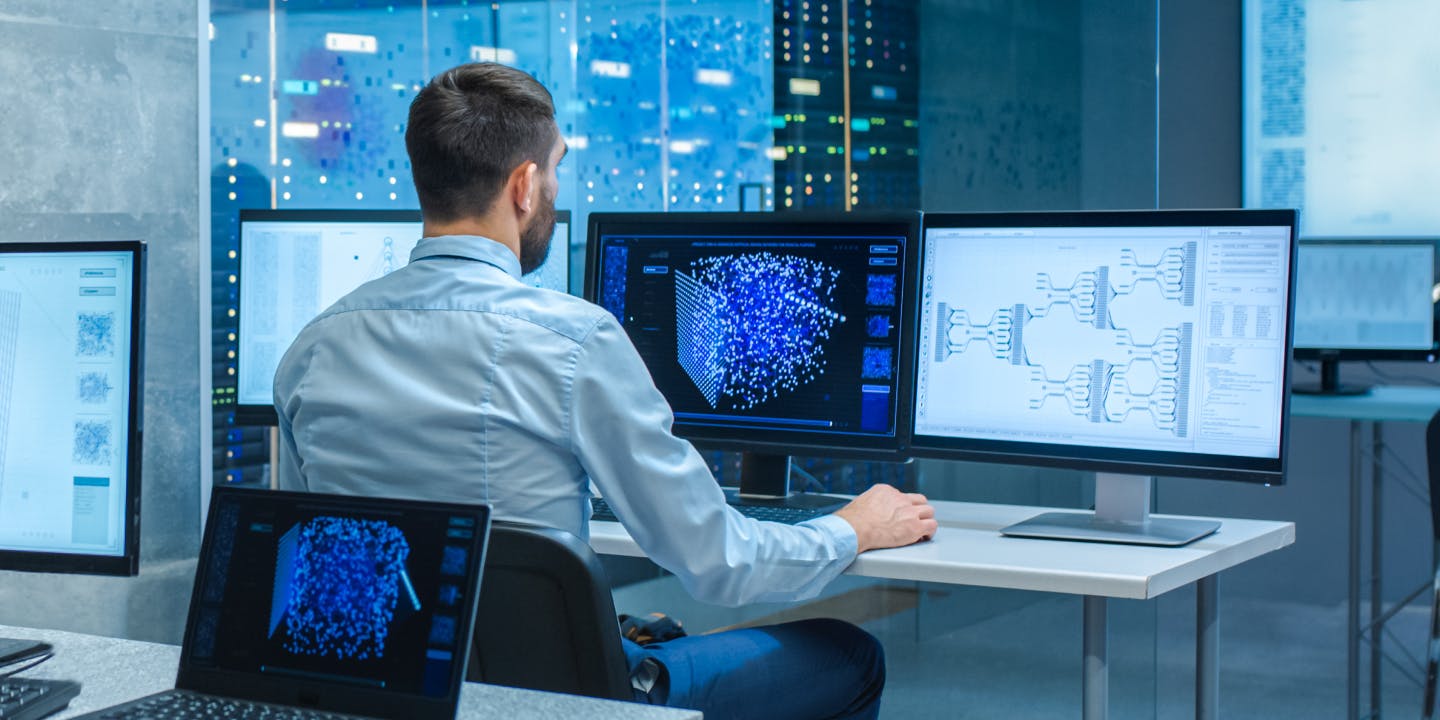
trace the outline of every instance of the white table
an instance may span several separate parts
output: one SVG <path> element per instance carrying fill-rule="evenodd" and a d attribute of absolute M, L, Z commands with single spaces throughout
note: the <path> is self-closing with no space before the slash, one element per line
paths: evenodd
<path fill-rule="evenodd" d="M 1350 422 L 1349 515 L 1349 577 L 1347 601 L 1347 718 L 1359 718 L 1359 660 L 1361 639 L 1368 634 L 1371 638 L 1369 718 L 1381 715 L 1381 675 L 1383 651 L 1383 624 L 1391 613 L 1384 613 L 1381 577 L 1382 553 L 1382 455 L 1384 448 L 1382 427 L 1385 422 L 1407 422 L 1428 423 L 1440 410 L 1440 387 L 1375 386 L 1364 395 L 1338 396 L 1293 394 L 1291 400 L 1292 416 L 1342 419 Z M 1372 425 L 1371 449 L 1372 463 L 1371 499 L 1372 503 L 1371 537 L 1370 622 L 1362 629 L 1360 622 L 1360 580 L 1362 476 L 1362 426 L 1366 421 Z M 1409 603 L 1408 598 L 1397 609 Z"/>
<path fill-rule="evenodd" d="M 60 631 L 0 626 L 0 637 L 42 640 L 53 644 L 56 656 L 18 677 L 76 680 L 82 683 L 82 691 L 68 707 L 46 720 L 69 718 L 174 687 L 181 647 Z M 700 711 L 664 708 L 476 683 L 465 683 L 457 716 L 460 720 L 504 718 L 508 720 L 548 720 L 552 718 L 584 718 L 598 720 L 702 720 Z"/>
<path fill-rule="evenodd" d="M 1000 535 L 999 529 L 1052 508 L 935 501 L 940 528 L 934 540 L 909 547 L 869 552 L 859 557 L 847 572 L 860 576 L 1073 594 L 1084 596 L 1084 719 L 1093 720 L 1108 716 L 1107 599 L 1150 599 L 1194 582 L 1197 589 L 1196 717 L 1208 720 L 1219 716 L 1217 572 L 1295 543 L 1294 523 L 1224 519 L 1218 532 L 1180 549 L 1013 538 Z M 617 522 L 591 522 L 591 544 L 598 553 L 643 557 L 637 545 Z"/>

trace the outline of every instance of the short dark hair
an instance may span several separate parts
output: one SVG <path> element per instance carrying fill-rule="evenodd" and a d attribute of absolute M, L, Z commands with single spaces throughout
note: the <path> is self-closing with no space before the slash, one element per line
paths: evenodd
<path fill-rule="evenodd" d="M 447 70 L 433 78 L 412 100 L 405 139 L 422 214 L 428 220 L 448 221 L 483 215 L 492 206 L 512 171 L 523 162 L 534 162 L 547 172 L 550 154 L 558 134 L 552 97 L 547 89 L 524 71 L 493 63 L 470 63 Z"/>

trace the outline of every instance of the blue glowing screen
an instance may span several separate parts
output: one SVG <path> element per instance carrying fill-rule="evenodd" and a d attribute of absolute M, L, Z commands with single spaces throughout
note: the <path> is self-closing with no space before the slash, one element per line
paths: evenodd
<path fill-rule="evenodd" d="M 742 222 L 702 223 L 674 216 L 619 216 L 612 226 L 601 220 L 592 238 L 597 256 L 593 291 L 597 300 L 621 322 L 675 413 L 677 432 L 693 438 L 772 439 L 776 431 L 814 433 L 840 443 L 842 437 L 894 438 L 898 427 L 894 417 L 902 387 L 897 371 L 902 343 L 902 295 L 907 239 L 903 228 L 848 223 L 819 226 L 754 219 Z"/>
<path fill-rule="evenodd" d="M 187 637 L 186 660 L 204 668 L 287 677 L 428 696 L 446 696 L 462 662 L 474 600 L 484 537 L 484 519 L 449 508 L 425 509 L 381 507 L 373 500 L 290 495 L 280 500 L 268 497 L 277 493 L 239 492 L 221 498 L 212 512 L 210 534 L 202 551 L 199 592 Z"/>

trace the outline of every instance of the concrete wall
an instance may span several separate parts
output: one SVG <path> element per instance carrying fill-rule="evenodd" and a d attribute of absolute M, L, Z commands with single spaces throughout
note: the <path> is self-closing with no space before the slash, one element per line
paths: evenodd
<path fill-rule="evenodd" d="M 103 3 L 58 3 L 47 0 L 0 0 L 0 72 L 6 86 L 0 106 L 0 242 L 97 239 L 144 239 L 149 245 L 145 350 L 141 573 L 137 579 L 0 573 L 0 623 L 59 628 L 149 639 L 179 640 L 198 544 L 201 465 L 201 396 L 199 319 L 201 250 L 198 160 L 199 92 L 197 82 L 199 4 L 185 0 L 119 0 Z"/>

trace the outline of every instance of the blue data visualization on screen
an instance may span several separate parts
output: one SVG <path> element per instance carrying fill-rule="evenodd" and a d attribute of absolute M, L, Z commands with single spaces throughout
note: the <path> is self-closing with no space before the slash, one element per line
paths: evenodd
<path fill-rule="evenodd" d="M 1287 352 L 1286 334 L 1290 239 L 1288 227 L 1008 227 L 1004 228 L 927 228 L 924 251 L 914 435 L 921 436 L 1275 458 L 1279 454 Z"/>
<path fill-rule="evenodd" d="M 657 385 L 672 406 L 677 422 L 694 428 L 790 430 L 854 436 L 893 437 L 897 430 L 901 304 L 906 237 L 896 236 L 809 236 L 797 227 L 787 236 L 703 234 L 646 235 L 608 234 L 600 238 L 596 301 L 618 318 L 643 357 Z"/>
<path fill-rule="evenodd" d="M 1434 339 L 1434 243 L 1301 243 L 1298 254 L 1294 341 L 1295 348 L 1321 349 L 1432 350 Z"/>
<path fill-rule="evenodd" d="M 131 342 L 134 256 L 130 251 L 70 251 L 65 253 L 33 252 L 0 254 L 0 550 L 122 556 L 125 550 L 130 405 Z"/>

